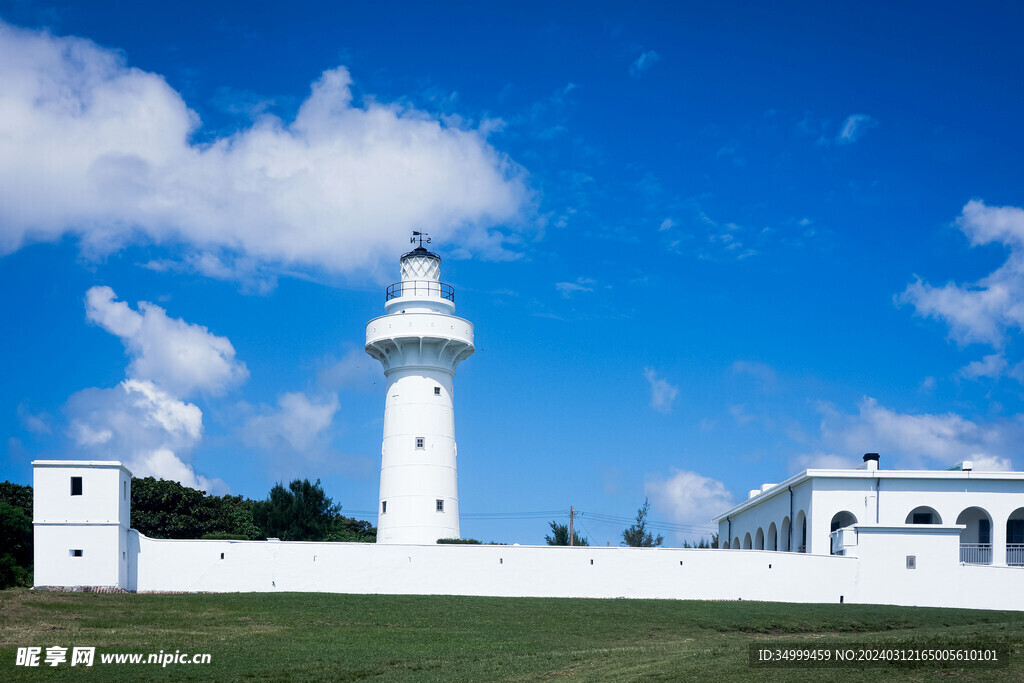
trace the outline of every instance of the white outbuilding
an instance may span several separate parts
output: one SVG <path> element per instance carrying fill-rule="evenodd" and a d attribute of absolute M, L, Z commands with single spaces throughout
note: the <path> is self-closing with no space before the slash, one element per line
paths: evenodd
<path fill-rule="evenodd" d="M 880 470 L 878 453 L 865 454 L 863 464 L 855 469 L 807 469 L 780 483 L 764 485 L 751 491 L 747 500 L 716 517 L 722 548 L 778 551 L 824 555 L 856 555 L 859 542 L 866 534 L 887 536 L 898 550 L 899 539 L 926 535 L 956 535 L 959 540 L 959 560 L 961 564 L 1024 567 L 1024 472 L 976 471 L 968 460 L 947 471 L 899 470 Z"/>
<path fill-rule="evenodd" d="M 134 556 L 130 556 L 130 510 L 132 473 L 118 461 L 78 461 L 38 460 L 33 462 L 34 581 L 36 586 L 127 586 Z"/>

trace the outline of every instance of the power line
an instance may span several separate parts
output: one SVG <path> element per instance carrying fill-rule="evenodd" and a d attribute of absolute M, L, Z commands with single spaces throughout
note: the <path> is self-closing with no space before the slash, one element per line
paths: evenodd
<path fill-rule="evenodd" d="M 662 530 L 697 533 L 707 533 L 717 531 L 716 527 L 712 525 L 691 525 L 653 520 L 649 520 L 645 523 L 649 528 Z M 619 525 L 630 525 L 636 522 L 635 518 L 631 518 L 592 512 L 583 512 L 587 517 L 596 522 Z"/>
<path fill-rule="evenodd" d="M 538 511 L 517 511 L 471 512 L 461 513 L 460 517 L 465 520 L 484 521 L 507 521 L 541 519 L 567 519 L 570 515 L 564 510 L 542 510 Z M 675 532 L 709 534 L 718 530 L 714 525 L 691 525 L 653 520 L 647 520 L 647 526 L 652 529 Z M 575 511 L 575 517 L 585 516 L 594 522 L 612 525 L 624 525 L 628 526 L 636 522 L 635 518 L 588 511 Z M 346 510 L 342 509 L 341 514 L 351 517 L 376 517 L 377 511 L 361 510 Z"/>

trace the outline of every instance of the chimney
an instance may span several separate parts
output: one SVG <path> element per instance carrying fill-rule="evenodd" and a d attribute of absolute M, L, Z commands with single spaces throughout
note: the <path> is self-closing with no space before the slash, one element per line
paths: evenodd
<path fill-rule="evenodd" d="M 880 457 L 878 453 L 865 453 L 863 457 L 864 469 L 871 471 L 877 470 L 879 466 L 879 459 Z"/>

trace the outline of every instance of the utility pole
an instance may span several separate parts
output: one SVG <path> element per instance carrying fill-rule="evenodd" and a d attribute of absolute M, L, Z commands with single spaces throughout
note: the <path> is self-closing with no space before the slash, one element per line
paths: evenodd
<path fill-rule="evenodd" d="M 574 509 L 572 505 L 570 508 L 569 539 L 569 546 L 573 546 L 574 528 Z"/>

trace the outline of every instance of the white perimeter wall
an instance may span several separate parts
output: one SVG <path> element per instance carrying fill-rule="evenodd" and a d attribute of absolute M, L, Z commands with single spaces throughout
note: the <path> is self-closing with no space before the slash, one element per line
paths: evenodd
<path fill-rule="evenodd" d="M 187 591 L 234 592 L 311 591 L 347 593 L 471 595 L 521 597 L 558 597 L 752 600 L 821 603 L 863 603 L 1024 610 L 1024 568 L 962 566 L 957 562 L 958 542 L 957 534 L 901 534 L 897 531 L 860 536 L 859 557 L 824 556 L 771 551 L 511 546 L 409 545 L 236 541 L 155 540 L 130 531 L 129 554 L 137 556 L 137 573 L 130 572 L 128 589 L 143 591 Z M 916 556 L 917 569 L 905 569 L 907 554 Z"/>

